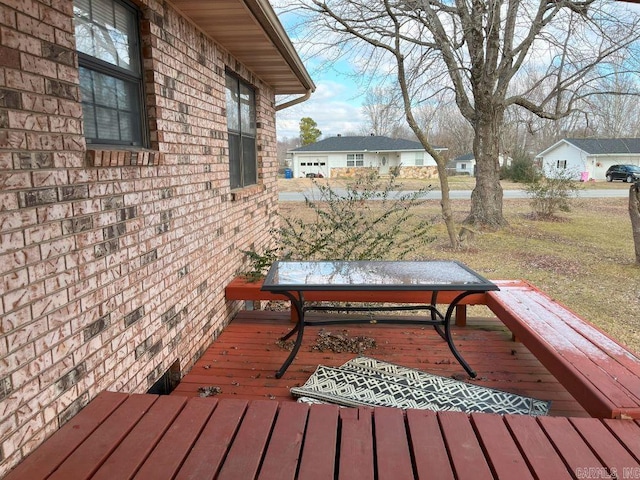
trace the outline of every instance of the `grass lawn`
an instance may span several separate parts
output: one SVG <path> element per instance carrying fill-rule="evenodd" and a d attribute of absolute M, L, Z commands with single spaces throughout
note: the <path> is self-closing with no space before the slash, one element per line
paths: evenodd
<path fill-rule="evenodd" d="M 278 188 L 282 192 L 286 191 L 301 192 L 305 191 L 311 188 L 314 182 L 321 184 L 329 184 L 337 188 L 343 186 L 350 180 L 318 178 L 320 179 L 298 178 L 288 179 L 282 178 L 278 178 Z M 429 185 L 435 190 L 440 190 L 440 184 L 438 178 L 434 178 L 429 180 L 415 179 L 399 179 L 398 182 L 402 190 L 416 190 Z M 449 177 L 450 190 L 472 190 L 475 186 L 475 178 L 464 175 L 458 175 Z M 629 185 L 623 182 L 614 182 L 598 181 L 594 182 L 580 183 L 580 186 L 589 189 L 613 189 L 628 190 Z M 523 190 L 525 186 L 521 183 L 516 183 L 508 181 L 502 181 L 501 183 L 504 190 L 512 190 L 514 189 Z"/>
<path fill-rule="evenodd" d="M 636 265 L 630 221 L 627 206 L 627 198 L 607 199 L 575 199 L 571 212 L 561 214 L 556 221 L 535 221 L 528 215 L 531 211 L 528 200 L 505 200 L 504 213 L 509 223 L 509 227 L 497 232 L 477 232 L 472 240 L 459 252 L 449 249 L 446 231 L 439 215 L 440 206 L 438 201 L 428 201 L 418 213 L 430 219 L 435 240 L 411 256 L 416 259 L 457 259 L 490 279 L 523 279 L 533 284 L 586 319 L 598 326 L 634 351 L 640 354 L 640 267 Z M 305 217 L 312 221 L 312 212 L 299 202 L 282 202 L 279 207 L 281 215 Z M 461 222 L 469 212 L 469 201 L 456 201 L 452 202 L 456 221 Z M 609 188 L 628 188 L 627 184 L 598 182 Z M 469 315 L 476 314 L 472 308 Z"/>

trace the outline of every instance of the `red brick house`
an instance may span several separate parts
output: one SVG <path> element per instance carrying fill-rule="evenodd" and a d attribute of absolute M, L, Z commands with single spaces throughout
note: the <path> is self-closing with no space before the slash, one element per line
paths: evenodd
<path fill-rule="evenodd" d="M 279 103 L 277 95 L 294 95 L 294 102 L 305 99 L 315 87 L 267 0 L 173 0 L 1 0 L 0 7 L 0 298 L 0 477 L 103 390 L 145 392 L 181 378 L 234 314 L 238 306 L 224 302 L 224 288 L 246 260 L 240 250 L 261 249 L 272 244 L 268 232 L 277 222 L 275 111 L 288 105 Z"/>

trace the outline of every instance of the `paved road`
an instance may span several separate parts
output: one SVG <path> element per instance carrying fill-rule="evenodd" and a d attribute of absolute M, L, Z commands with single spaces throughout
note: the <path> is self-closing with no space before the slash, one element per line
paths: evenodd
<path fill-rule="evenodd" d="M 578 198 L 617 198 L 628 197 L 629 193 L 628 189 L 617 189 L 613 190 L 603 189 L 585 189 L 578 192 Z M 319 194 L 317 189 L 311 189 L 304 192 L 280 192 L 279 197 L 279 201 L 304 201 L 305 196 L 312 199 L 319 199 Z M 524 199 L 529 198 L 525 190 L 504 190 L 504 199 Z M 471 190 L 454 190 L 449 193 L 452 200 L 459 200 L 470 199 L 471 194 Z M 428 192 L 423 198 L 437 200 L 441 199 L 440 190 Z M 347 191 L 335 188 L 335 193 L 342 195 Z M 406 192 L 391 192 L 395 195 L 399 195 Z"/>

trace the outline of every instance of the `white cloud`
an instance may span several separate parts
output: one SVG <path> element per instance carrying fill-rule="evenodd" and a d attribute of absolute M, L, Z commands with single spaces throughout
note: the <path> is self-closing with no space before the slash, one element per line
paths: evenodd
<path fill-rule="evenodd" d="M 317 88 L 308 101 L 277 112 L 277 138 L 295 138 L 299 136 L 299 123 L 301 118 L 310 117 L 317 123 L 325 138 L 349 132 L 359 132 L 363 127 L 365 120 L 362 114 L 361 107 L 362 100 L 348 79 L 341 80 L 320 80 L 316 82 Z"/>

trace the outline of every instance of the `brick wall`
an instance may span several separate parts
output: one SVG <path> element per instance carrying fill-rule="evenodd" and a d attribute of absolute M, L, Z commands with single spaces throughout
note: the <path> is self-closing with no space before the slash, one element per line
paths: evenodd
<path fill-rule="evenodd" d="M 224 287 L 245 260 L 241 250 L 270 244 L 269 229 L 277 223 L 275 112 L 273 92 L 165 3 L 141 4 L 146 97 L 151 134 L 151 149 L 143 151 L 87 150 L 83 135 L 71 0 L 1 0 L 0 9 L 0 338 L 0 477 L 103 389 L 144 393 L 177 359 L 184 374 L 234 314 L 236 306 L 224 302 Z M 227 66 L 257 88 L 259 186 L 237 192 L 230 191 L 229 182 L 224 85 Z"/>

